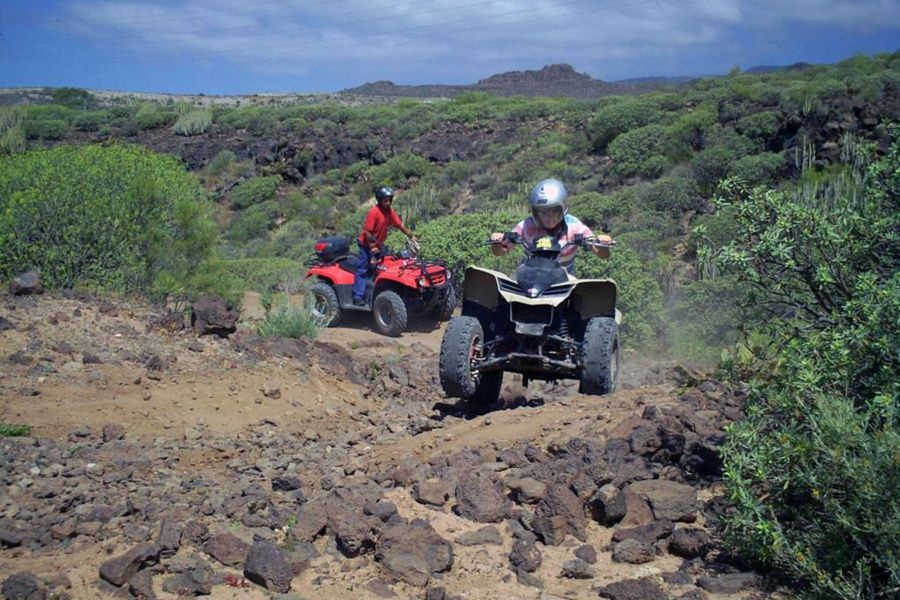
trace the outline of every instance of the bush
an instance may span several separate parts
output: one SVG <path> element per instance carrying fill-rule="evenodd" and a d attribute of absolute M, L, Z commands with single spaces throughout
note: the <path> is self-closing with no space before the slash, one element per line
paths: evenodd
<path fill-rule="evenodd" d="M 256 238 L 265 238 L 279 214 L 279 207 L 275 201 L 265 201 L 249 207 L 237 214 L 229 225 L 227 234 L 228 238 L 237 242 L 245 243 Z"/>
<path fill-rule="evenodd" d="M 755 142 L 759 148 L 773 147 L 777 147 L 777 137 L 780 130 L 781 116 L 779 112 L 773 111 L 763 111 L 744 117 L 737 122 L 736 127 L 737 131 Z"/>
<path fill-rule="evenodd" d="M 318 332 L 318 328 L 309 308 L 291 306 L 287 295 L 279 295 L 271 309 L 267 312 L 265 320 L 258 330 L 259 336 L 274 336 L 290 338 L 315 338 Z"/>
<path fill-rule="evenodd" d="M 708 133 L 717 122 L 717 115 L 710 107 L 700 107 L 681 116 L 668 127 L 668 134 L 673 140 L 687 148 L 695 150 L 702 150 L 707 142 Z"/>
<path fill-rule="evenodd" d="M 421 177 L 435 168 L 429 161 L 420 156 L 406 153 L 392 157 L 383 164 L 372 168 L 370 172 L 370 180 L 373 185 L 396 185 L 412 177 Z"/>
<path fill-rule="evenodd" d="M 616 173 L 623 177 L 639 176 L 650 179 L 658 177 L 670 165 L 668 160 L 665 156 L 671 147 L 665 127 L 661 125 L 649 125 L 620 134 L 609 145 L 608 150 L 609 156 L 613 159 Z"/>
<path fill-rule="evenodd" d="M 130 291 L 164 293 L 166 289 L 177 289 L 188 295 L 212 286 L 216 268 L 214 250 L 218 241 L 217 229 L 210 215 L 211 208 L 195 178 L 185 172 L 177 160 L 132 145 L 60 147 L 0 158 L 0 279 L 8 278 L 30 268 L 39 268 L 48 288 L 71 287 L 79 283 L 117 292 Z"/>
<path fill-rule="evenodd" d="M 27 139 L 40 140 L 58 140 L 63 138 L 68 131 L 68 126 L 65 120 L 58 119 L 36 120 L 26 119 L 23 123 L 23 129 Z"/>
<path fill-rule="evenodd" d="M 210 112 L 206 110 L 194 110 L 178 117 L 174 125 L 174 132 L 179 135 L 188 136 L 198 135 L 206 132 L 209 128 L 212 122 L 212 116 Z"/>
<path fill-rule="evenodd" d="M 86 132 L 94 132 L 99 130 L 101 125 L 106 122 L 107 116 L 105 112 L 101 111 L 89 111 L 79 113 L 74 116 L 71 121 L 72 125 L 76 130 Z"/>
<path fill-rule="evenodd" d="M 236 208 L 245 208 L 265 201 L 274 199 L 276 195 L 278 187 L 282 181 L 280 176 L 268 176 L 264 177 L 255 177 L 247 180 L 241 183 L 230 192 L 231 204 Z"/>
<path fill-rule="evenodd" d="M 657 102 L 653 100 L 639 97 L 632 98 L 621 98 L 615 103 L 601 108 L 589 125 L 589 136 L 595 151 L 604 151 L 609 143 L 619 135 L 630 130 L 656 122 L 662 113 Z"/>
<path fill-rule="evenodd" d="M 663 297 L 661 289 L 650 270 L 643 264 L 639 254 L 620 239 L 613 249 L 609 260 L 602 260 L 583 252 L 578 260 L 578 276 L 584 278 L 611 278 L 616 281 L 618 288 L 617 308 L 623 312 L 622 335 L 622 343 L 636 348 L 650 349 L 657 342 L 661 330 L 663 306 Z"/>
<path fill-rule="evenodd" d="M 4 423 L 0 422 L 0 437 L 21 437 L 30 435 L 31 431 L 31 426 L 27 425 Z"/>
<path fill-rule="evenodd" d="M 0 155 L 5 155 L 14 154 L 25 151 L 27 145 L 25 132 L 21 125 L 17 125 L 4 129 L 0 135 Z"/>
<path fill-rule="evenodd" d="M 680 361 L 710 366 L 715 365 L 721 357 L 722 351 L 733 346 L 739 339 L 738 328 L 742 318 L 742 312 L 739 305 L 742 298 L 741 287 L 730 277 L 695 280 L 678 289 L 674 304 L 667 317 L 667 334 L 670 352 Z"/>
<path fill-rule="evenodd" d="M 783 155 L 766 152 L 760 154 L 743 157 L 732 164 L 729 170 L 730 175 L 752 185 L 773 183 L 784 171 L 786 167 L 786 162 Z"/>
<path fill-rule="evenodd" d="M 726 540 L 734 551 L 784 575 L 809 599 L 892 598 L 900 587 L 900 495 L 900 415 L 897 342 L 900 337 L 900 253 L 896 234 L 900 225 L 900 144 L 893 129 L 894 142 L 887 156 L 869 168 L 862 188 L 855 187 L 853 174 L 834 185 L 781 192 L 727 186 L 728 196 L 719 203 L 737 222 L 737 238 L 718 252 L 720 268 L 732 273 L 751 292 L 743 311 L 769 343 L 760 361 L 747 364 L 751 384 L 747 419 L 730 427 L 723 453 L 728 496 L 735 508 L 726 522 Z"/>
<path fill-rule="evenodd" d="M 96 106 L 97 102 L 96 97 L 89 92 L 83 89 L 68 87 L 63 87 L 50 90 L 50 95 L 53 103 L 75 109 L 87 110 Z"/>
<path fill-rule="evenodd" d="M 656 211 L 666 212 L 674 217 L 679 217 L 685 212 L 691 210 L 697 210 L 703 207 L 704 202 L 696 182 L 690 178 L 664 177 L 652 183 L 644 184 L 637 189 L 637 200 L 640 208 L 649 208 Z"/>
<path fill-rule="evenodd" d="M 144 104 L 138 110 L 134 118 L 137 127 L 144 130 L 157 128 L 171 124 L 175 119 L 175 113 L 162 111 L 158 106 L 151 104 Z"/>
<path fill-rule="evenodd" d="M 213 175 L 221 175 L 231 164 L 235 162 L 237 158 L 234 152 L 227 150 L 221 150 L 216 156 L 212 158 L 207 166 L 207 171 Z"/>

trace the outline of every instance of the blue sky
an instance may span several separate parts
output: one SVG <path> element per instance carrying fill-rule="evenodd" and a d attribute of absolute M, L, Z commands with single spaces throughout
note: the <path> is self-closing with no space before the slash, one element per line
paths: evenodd
<path fill-rule="evenodd" d="M 261 92 L 330 92 L 376 80 L 390 80 L 398 84 L 471 83 L 497 73 L 564 62 L 598 79 L 610 80 L 657 75 L 695 75 L 725 73 L 734 66 L 781 65 L 802 61 L 817 63 L 835 62 L 858 53 L 892 52 L 900 49 L 900 0 L 469 0 L 74 0 L 1 0 L 0 5 L 0 87 L 37 86 L 70 86 L 113 90 L 183 93 L 234 94 Z"/>

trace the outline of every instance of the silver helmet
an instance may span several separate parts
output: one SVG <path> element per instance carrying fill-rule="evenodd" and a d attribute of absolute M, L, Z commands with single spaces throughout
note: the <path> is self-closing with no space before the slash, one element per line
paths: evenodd
<path fill-rule="evenodd" d="M 530 194 L 530 202 L 533 217 L 536 223 L 548 230 L 555 229 L 562 221 L 567 213 L 567 193 L 565 187 L 559 180 L 551 178 L 539 182 L 532 190 Z"/>

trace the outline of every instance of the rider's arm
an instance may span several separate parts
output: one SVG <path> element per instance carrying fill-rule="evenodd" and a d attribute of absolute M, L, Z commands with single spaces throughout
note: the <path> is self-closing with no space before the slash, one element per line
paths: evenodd
<path fill-rule="evenodd" d="M 397 212 L 391 207 L 390 214 L 391 224 L 405 234 L 408 238 L 413 239 L 414 237 L 413 232 L 407 227 L 403 223 Z"/>

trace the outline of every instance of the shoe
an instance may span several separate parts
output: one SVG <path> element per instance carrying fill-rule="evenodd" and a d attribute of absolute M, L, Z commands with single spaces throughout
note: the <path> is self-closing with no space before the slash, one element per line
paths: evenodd
<path fill-rule="evenodd" d="M 356 306 L 364 306 L 366 301 L 362 298 L 353 298 L 353 304 Z"/>

